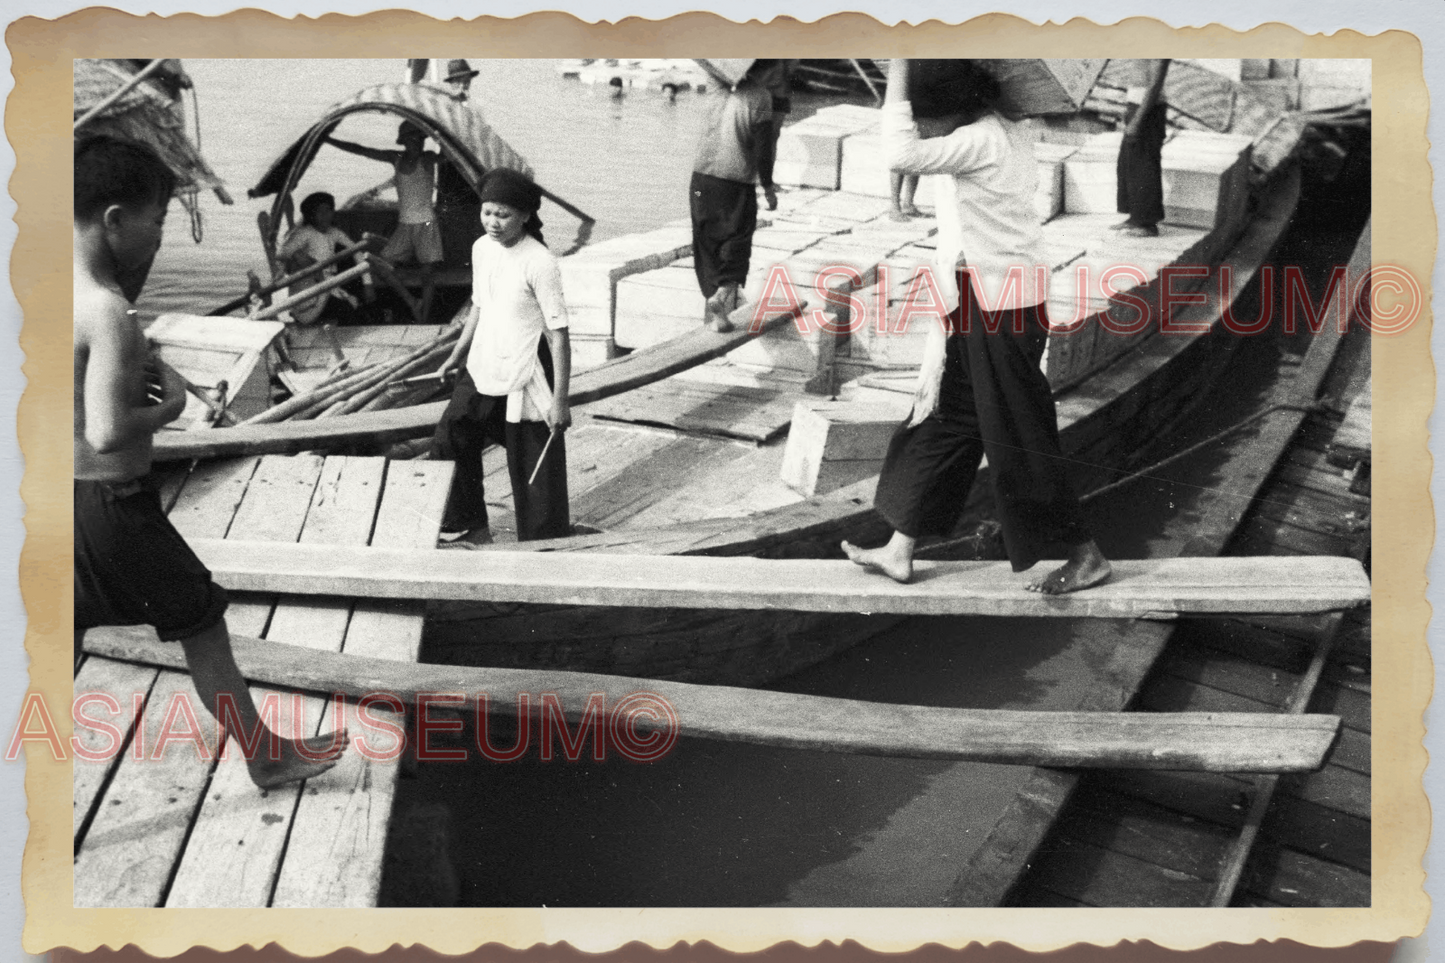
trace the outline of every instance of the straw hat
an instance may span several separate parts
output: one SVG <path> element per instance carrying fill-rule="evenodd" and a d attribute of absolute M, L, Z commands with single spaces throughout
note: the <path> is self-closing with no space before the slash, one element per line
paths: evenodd
<path fill-rule="evenodd" d="M 450 59 L 448 63 L 446 81 L 450 82 L 465 79 L 469 79 L 478 75 L 479 71 L 470 68 L 468 61 L 464 59 Z"/>

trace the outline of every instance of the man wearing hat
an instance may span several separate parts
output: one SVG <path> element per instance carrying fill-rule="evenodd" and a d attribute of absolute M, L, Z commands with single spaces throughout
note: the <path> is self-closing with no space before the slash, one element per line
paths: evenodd
<path fill-rule="evenodd" d="M 471 247 L 481 235 L 480 210 L 481 203 L 476 192 L 452 163 L 444 157 L 437 170 L 437 210 L 446 265 L 457 267 L 469 267 L 471 263 Z M 468 101 L 471 81 L 479 72 L 471 68 L 465 59 L 453 59 L 448 61 L 445 83 L 451 97 L 463 105 Z"/>

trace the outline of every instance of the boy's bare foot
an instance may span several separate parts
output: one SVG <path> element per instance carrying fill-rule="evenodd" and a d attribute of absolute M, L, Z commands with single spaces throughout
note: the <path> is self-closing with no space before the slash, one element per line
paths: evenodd
<path fill-rule="evenodd" d="M 911 204 L 903 206 L 901 210 L 902 214 L 909 218 L 915 218 L 924 216 L 922 210 Z"/>
<path fill-rule="evenodd" d="M 298 741 L 279 737 L 280 759 L 272 759 L 264 740 L 256 755 L 247 761 L 249 775 L 259 788 L 266 789 L 318 776 L 334 767 L 348 745 L 348 731 L 344 729 Z"/>
<path fill-rule="evenodd" d="M 1081 590 L 1100 584 L 1109 578 L 1112 570 L 1110 564 L 1098 548 L 1095 542 L 1091 541 L 1074 548 L 1065 564 L 1042 577 L 1027 584 L 1027 590 L 1044 594 L 1057 595 Z"/>
<path fill-rule="evenodd" d="M 894 208 L 889 211 L 888 215 L 891 220 L 898 222 L 905 222 L 909 220 L 911 215 L 904 209 Z"/>
<path fill-rule="evenodd" d="M 892 543 L 873 549 L 861 549 L 844 540 L 841 544 L 842 549 L 851 561 L 867 569 L 878 572 L 900 583 L 909 583 L 912 575 L 912 563 L 911 554 L 906 555 L 895 550 Z"/>

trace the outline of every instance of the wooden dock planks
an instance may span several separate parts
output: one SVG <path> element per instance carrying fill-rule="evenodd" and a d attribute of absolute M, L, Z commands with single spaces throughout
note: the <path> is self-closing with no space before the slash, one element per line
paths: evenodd
<path fill-rule="evenodd" d="M 943 615 L 1043 616 L 1111 618 L 1247 612 L 1300 613 L 1346 608 L 1369 600 L 1369 581 L 1357 561 L 1341 558 L 1180 558 L 1115 561 L 1113 578 L 1101 586 L 1068 595 L 1046 596 L 1025 590 L 1026 575 L 1013 572 L 1007 562 L 917 562 L 913 581 L 905 586 L 843 560 L 777 560 L 740 557 L 613 555 L 598 553 L 439 553 L 382 548 L 354 549 L 303 544 L 282 548 L 205 540 L 194 546 L 221 584 L 238 589 L 388 598 L 805 611 Z M 1042 562 L 1039 571 L 1059 563 Z"/>
<path fill-rule="evenodd" d="M 172 746 L 162 761 L 137 760 L 129 753 L 111 761 L 114 774 L 104 786 L 104 767 L 77 768 L 75 797 L 77 837 L 85 831 L 75 860 L 76 905 L 102 906 L 259 906 L 374 905 L 396 765 L 373 765 L 352 749 L 337 768 L 308 784 L 261 792 L 251 782 L 238 753 L 212 767 L 184 746 Z M 174 496 L 173 519 L 185 536 L 249 538 L 272 547 L 284 542 L 366 545 L 372 538 L 412 546 L 434 545 L 453 467 L 447 463 L 387 463 L 382 459 L 302 455 L 210 463 L 198 466 Z M 371 656 L 399 660 L 416 659 L 422 618 L 415 604 L 292 598 L 280 601 L 266 593 L 233 593 L 226 621 L 235 634 L 268 636 L 339 652 L 344 643 Z M 128 709 L 129 690 L 144 693 L 147 679 L 152 680 L 143 736 L 149 748 L 163 727 L 163 710 L 174 698 L 194 704 L 194 689 L 186 672 L 145 668 L 89 655 L 77 678 L 77 691 L 109 691 Z M 300 708 L 310 732 L 332 726 L 316 696 L 294 707 L 291 695 L 274 692 L 284 734 L 293 708 Z M 209 746 L 217 747 L 211 716 L 197 710 L 198 724 Z M 263 706 L 268 690 L 256 687 L 252 693 Z"/>

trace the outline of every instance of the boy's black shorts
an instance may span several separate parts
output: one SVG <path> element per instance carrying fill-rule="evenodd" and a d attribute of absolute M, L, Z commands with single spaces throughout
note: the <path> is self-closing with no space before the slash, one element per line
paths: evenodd
<path fill-rule="evenodd" d="M 212 581 L 211 574 L 164 515 L 157 492 L 150 485 L 140 482 L 74 481 L 74 593 L 75 627 L 78 632 L 99 625 L 153 624 L 161 641 L 185 640 L 214 626 L 223 619 L 228 603 L 226 592 Z"/>

